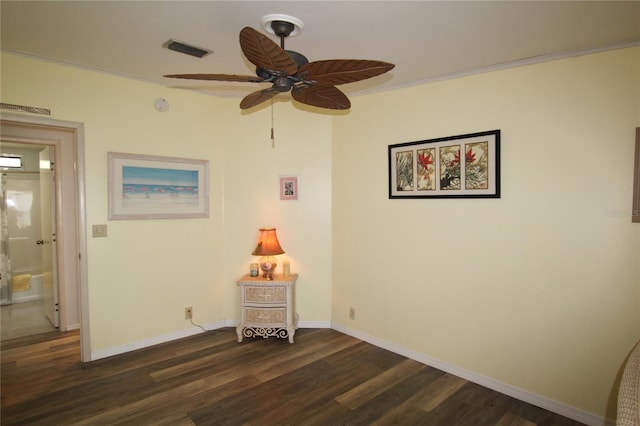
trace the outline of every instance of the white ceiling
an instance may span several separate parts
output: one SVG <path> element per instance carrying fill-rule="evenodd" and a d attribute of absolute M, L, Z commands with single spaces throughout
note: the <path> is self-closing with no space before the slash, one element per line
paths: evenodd
<path fill-rule="evenodd" d="M 254 75 L 254 67 L 242 56 L 237 35 L 243 27 L 250 26 L 261 31 L 261 17 L 275 13 L 291 15 L 303 21 L 304 27 L 300 35 L 286 39 L 286 48 L 303 53 L 311 61 L 325 59 L 375 59 L 397 64 L 390 73 L 361 82 L 340 86 L 349 95 L 402 87 L 510 66 L 640 44 L 640 2 L 594 1 L 497 1 L 106 1 L 13 1 L 1 0 L 1 49 L 118 74 L 173 87 L 193 87 L 216 95 L 240 97 L 267 85 L 246 83 L 187 81 L 164 78 L 162 74 L 183 73 L 216 73 Z M 213 54 L 200 59 L 171 51 L 161 46 L 171 38 L 212 50 Z"/>

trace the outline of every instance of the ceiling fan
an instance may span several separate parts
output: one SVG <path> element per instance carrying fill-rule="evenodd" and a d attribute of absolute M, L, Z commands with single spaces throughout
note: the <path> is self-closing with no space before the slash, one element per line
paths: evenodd
<path fill-rule="evenodd" d="M 242 99 L 240 109 L 248 109 L 268 100 L 280 93 L 291 91 L 293 99 L 304 104 L 327 109 L 346 110 L 352 105 L 346 95 L 334 86 L 363 80 L 383 74 L 394 68 L 394 64 L 372 60 L 344 59 L 325 60 L 310 62 L 303 54 L 284 49 L 284 41 L 296 27 L 293 22 L 282 20 L 275 20 L 270 23 L 275 35 L 280 36 L 280 46 L 264 35 L 250 27 L 242 28 L 239 36 L 241 48 L 248 60 L 256 66 L 256 76 L 220 74 L 171 74 L 164 77 L 185 79 L 259 83 L 272 83 L 271 87 L 251 93 Z"/>

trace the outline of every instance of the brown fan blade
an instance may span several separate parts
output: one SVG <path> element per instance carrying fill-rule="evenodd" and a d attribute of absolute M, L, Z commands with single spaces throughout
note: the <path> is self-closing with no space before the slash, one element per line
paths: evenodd
<path fill-rule="evenodd" d="M 270 99 L 276 95 L 280 92 L 273 88 L 269 88 L 258 91 L 252 93 L 243 98 L 240 104 L 240 109 L 248 109 Z"/>
<path fill-rule="evenodd" d="M 302 78 L 312 80 L 321 85 L 330 86 L 354 82 L 377 76 L 393 69 L 395 65 L 390 63 L 380 61 L 364 60 L 347 59 L 343 60 L 327 60 L 310 62 L 299 69 L 298 75 Z"/>
<path fill-rule="evenodd" d="M 248 60 L 258 67 L 284 75 L 294 75 L 298 70 L 298 66 L 284 50 L 270 39 L 254 29 L 250 27 L 244 27 L 240 33 L 240 42 L 241 48 Z"/>
<path fill-rule="evenodd" d="M 202 80 L 226 81 L 233 82 L 263 82 L 264 80 L 259 77 L 255 76 L 236 75 L 218 74 L 172 74 L 170 75 L 164 75 L 164 77 L 185 79 Z"/>
<path fill-rule="evenodd" d="M 349 100 L 345 94 L 337 88 L 332 86 L 317 86 L 314 85 L 302 88 L 294 87 L 292 91 L 292 97 L 297 101 L 306 104 L 322 108 L 341 110 L 345 110 L 350 108 L 351 104 Z"/>

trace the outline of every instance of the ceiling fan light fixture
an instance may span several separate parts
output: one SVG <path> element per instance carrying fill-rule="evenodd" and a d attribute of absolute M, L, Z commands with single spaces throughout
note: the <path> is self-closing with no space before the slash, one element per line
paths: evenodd
<path fill-rule="evenodd" d="M 262 26 L 265 31 L 271 34 L 278 35 L 272 24 L 275 22 L 279 22 L 288 23 L 294 26 L 291 31 L 287 36 L 295 36 L 301 33 L 304 27 L 304 23 L 299 19 L 289 15 L 281 14 L 269 14 L 262 17 L 261 20 Z"/>
<path fill-rule="evenodd" d="M 171 39 L 163 44 L 163 47 L 168 49 L 192 56 L 196 57 L 201 58 L 213 52 L 210 50 L 197 47 L 172 39 Z"/>

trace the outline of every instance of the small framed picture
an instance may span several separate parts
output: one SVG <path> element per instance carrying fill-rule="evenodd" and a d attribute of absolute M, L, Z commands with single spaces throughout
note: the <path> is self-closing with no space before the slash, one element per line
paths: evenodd
<path fill-rule="evenodd" d="M 281 176 L 279 180 L 280 190 L 280 200 L 287 201 L 297 201 L 299 197 L 299 180 L 298 176 Z"/>

